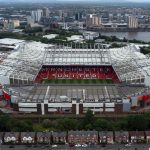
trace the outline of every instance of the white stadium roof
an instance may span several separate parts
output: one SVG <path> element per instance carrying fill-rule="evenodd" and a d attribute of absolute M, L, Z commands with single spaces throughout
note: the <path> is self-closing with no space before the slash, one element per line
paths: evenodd
<path fill-rule="evenodd" d="M 130 81 L 134 83 L 138 80 L 143 82 L 144 79 L 150 83 L 150 59 L 149 55 L 145 55 L 139 52 L 139 49 L 133 44 L 122 48 L 106 49 L 74 49 L 67 47 L 62 48 L 62 47 L 45 44 L 39 42 L 35 42 L 31 41 L 30 42 L 22 41 L 18 41 L 18 46 L 15 50 L 8 53 L 0 53 L 0 75 L 1 77 L 5 76 L 9 78 L 14 78 L 33 81 L 35 77 L 40 69 L 42 65 L 112 65 L 114 68 L 118 76 L 121 80 L 126 82 Z M 13 39 L 11 43 L 17 43 L 17 40 Z M 5 42 L 6 39 L 0 39 Z"/>
<path fill-rule="evenodd" d="M 26 41 L 22 40 L 14 39 L 8 38 L 3 38 L 5 39 L 0 39 L 0 48 L 2 49 L 3 48 L 10 49 L 14 49 L 18 48 L 18 46 L 22 43 Z"/>
<path fill-rule="evenodd" d="M 24 40 L 13 39 L 9 38 L 3 38 L 5 39 L 0 39 L 0 46 L 1 44 L 6 45 L 14 45 L 24 42 Z"/>
<path fill-rule="evenodd" d="M 43 44 L 39 42 L 27 42 L 23 41 L 25 42 L 20 43 L 17 50 L 12 51 L 8 53 L 10 54 L 7 54 L 5 59 L 1 59 L 1 56 L 0 58 L 2 62 L 0 64 L 0 74 L 1 78 L 3 76 L 20 79 L 32 81 L 38 72 L 41 67 L 41 66 L 43 59 L 45 48 L 46 47 L 52 45 Z M 15 39 L 14 41 L 16 41 Z M 1 83 L 1 79 L 0 81 Z"/>
<path fill-rule="evenodd" d="M 70 48 L 62 49 L 54 48 L 52 49 L 48 49 L 46 52 L 44 60 L 43 64 L 44 63 L 46 65 L 106 65 L 111 63 L 108 53 L 108 51 L 104 49 L 101 50 L 97 49 L 74 49 Z"/>

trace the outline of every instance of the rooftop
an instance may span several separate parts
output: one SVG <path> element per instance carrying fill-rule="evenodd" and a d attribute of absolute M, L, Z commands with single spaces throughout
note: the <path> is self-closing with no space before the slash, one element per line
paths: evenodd
<path fill-rule="evenodd" d="M 50 34 L 48 35 L 44 35 L 43 37 L 48 39 L 52 39 L 58 36 L 58 34 Z"/>
<path fill-rule="evenodd" d="M 3 38 L 5 39 L 0 39 L 0 44 L 7 45 L 14 45 L 19 44 L 25 41 L 23 40 L 15 39 L 7 38 Z"/>

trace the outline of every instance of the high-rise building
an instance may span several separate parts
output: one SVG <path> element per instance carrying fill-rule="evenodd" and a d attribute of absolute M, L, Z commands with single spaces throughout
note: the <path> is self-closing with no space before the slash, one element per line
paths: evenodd
<path fill-rule="evenodd" d="M 14 26 L 14 28 L 21 26 L 20 25 L 20 21 L 16 19 L 17 20 L 12 20 L 12 22 Z"/>
<path fill-rule="evenodd" d="M 122 19 L 121 13 L 118 13 L 117 16 L 117 22 L 120 23 L 121 21 L 121 17 Z"/>
<path fill-rule="evenodd" d="M 58 13 L 59 13 L 59 17 L 62 18 L 63 18 L 63 10 L 59 10 Z"/>
<path fill-rule="evenodd" d="M 88 14 L 86 17 L 86 25 L 87 27 L 92 26 L 93 20 L 93 14 Z"/>
<path fill-rule="evenodd" d="M 82 12 L 79 12 L 75 14 L 75 20 L 79 21 L 80 20 L 82 19 Z"/>
<path fill-rule="evenodd" d="M 41 9 L 37 9 L 39 10 L 33 11 L 31 12 L 31 16 L 35 23 L 36 22 L 40 22 L 40 20 L 43 15 L 43 11 Z"/>
<path fill-rule="evenodd" d="M 138 18 L 135 16 L 129 16 L 128 21 L 128 27 L 131 28 L 138 28 Z"/>
<path fill-rule="evenodd" d="M 113 22 L 113 18 L 114 18 L 113 14 L 109 14 L 109 22 Z"/>
<path fill-rule="evenodd" d="M 102 20 L 100 16 L 96 15 L 93 15 L 93 24 L 94 26 L 98 26 L 102 24 Z"/>
<path fill-rule="evenodd" d="M 15 28 L 20 26 L 20 21 L 18 20 L 6 20 L 5 22 L 4 20 L 3 26 L 3 30 L 11 30 L 15 29 Z"/>
<path fill-rule="evenodd" d="M 27 24 L 31 26 L 34 24 L 34 20 L 31 16 L 27 16 Z"/>
<path fill-rule="evenodd" d="M 42 9 L 43 13 L 44 18 L 45 17 L 49 17 L 49 9 L 46 7 L 45 7 Z"/>
<path fill-rule="evenodd" d="M 96 26 L 100 26 L 102 24 L 102 20 L 100 16 L 95 14 L 88 14 L 86 18 L 86 25 L 87 27 Z"/>

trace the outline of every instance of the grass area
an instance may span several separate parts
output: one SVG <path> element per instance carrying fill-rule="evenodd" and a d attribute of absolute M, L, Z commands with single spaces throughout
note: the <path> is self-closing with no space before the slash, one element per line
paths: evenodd
<path fill-rule="evenodd" d="M 107 80 L 101 79 L 55 79 L 49 80 L 47 79 L 43 81 L 43 84 L 112 84 L 113 83 L 111 79 L 105 79 Z"/>

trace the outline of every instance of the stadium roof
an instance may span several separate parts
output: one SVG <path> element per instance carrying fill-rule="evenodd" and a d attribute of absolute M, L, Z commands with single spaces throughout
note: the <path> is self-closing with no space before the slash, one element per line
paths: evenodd
<path fill-rule="evenodd" d="M 67 47 L 62 47 L 45 44 L 38 42 L 32 42 L 34 41 L 26 42 L 18 41 L 21 42 L 15 51 L 12 51 L 8 53 L 0 53 L 0 76 L 5 76 L 13 78 L 22 79 L 26 79 L 33 80 L 37 74 L 40 69 L 42 65 L 91 65 L 112 65 L 121 81 L 131 81 L 135 82 L 137 80 L 143 81 L 144 77 L 149 77 L 150 82 L 150 57 L 148 54 L 147 56 L 139 52 L 139 49 L 134 45 L 130 45 L 122 48 L 106 49 L 74 49 Z M 17 42 L 15 39 L 11 41 L 13 43 Z M 4 41 L 7 39 L 3 39 Z"/>
<path fill-rule="evenodd" d="M 41 66 L 43 59 L 45 48 L 45 47 L 49 45 L 45 44 L 43 44 L 39 42 L 22 42 L 15 51 L 12 51 L 8 54 L 7 55 L 5 59 L 3 59 L 0 57 L 1 58 L 0 69 L 0 76 L 5 76 L 13 78 L 21 79 L 26 80 L 33 80 Z"/>
<path fill-rule="evenodd" d="M 0 46 L 1 44 L 6 45 L 14 45 L 19 44 L 25 41 L 23 40 L 15 39 L 7 38 L 3 38 L 5 39 L 0 39 Z"/>
<path fill-rule="evenodd" d="M 69 48 L 65 49 L 59 49 L 55 48 L 53 49 L 48 49 L 46 52 L 43 64 L 46 65 L 102 65 L 111 64 L 111 61 L 108 52 L 108 50 L 102 49 L 103 50 L 95 49 L 73 49 Z"/>

